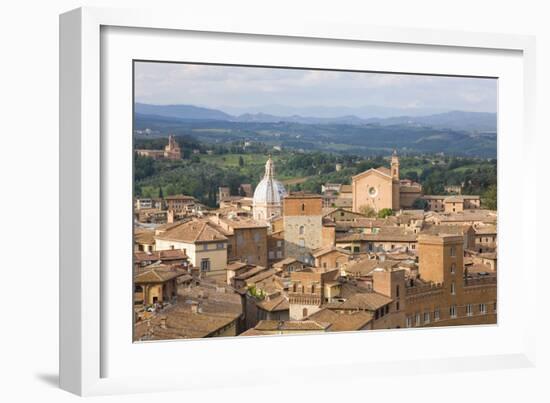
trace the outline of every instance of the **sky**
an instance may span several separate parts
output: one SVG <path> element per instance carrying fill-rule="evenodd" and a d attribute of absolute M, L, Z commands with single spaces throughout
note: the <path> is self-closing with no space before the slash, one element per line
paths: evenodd
<path fill-rule="evenodd" d="M 270 113 L 295 111 L 322 114 L 359 111 L 369 106 L 376 106 L 421 111 L 461 110 L 479 112 L 497 112 L 497 79 L 352 72 L 249 67 L 146 62 L 135 62 L 135 102 L 154 104 L 187 104 L 220 109 L 228 113 Z"/>

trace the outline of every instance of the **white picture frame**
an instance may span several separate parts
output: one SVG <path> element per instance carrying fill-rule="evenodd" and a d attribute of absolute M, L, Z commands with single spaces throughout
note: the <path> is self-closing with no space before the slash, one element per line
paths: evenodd
<path fill-rule="evenodd" d="M 515 217 L 522 226 L 513 225 L 505 215 L 511 206 L 506 202 L 515 190 L 506 184 L 499 188 L 499 242 L 502 249 L 499 276 L 499 325 L 494 327 L 424 329 L 420 332 L 392 331 L 330 335 L 254 338 L 215 341 L 199 340 L 142 344 L 139 356 L 148 361 L 154 353 L 169 370 L 157 376 L 141 376 L 122 366 L 112 371 L 106 363 L 118 354 L 119 362 L 129 358 L 118 353 L 133 349 L 131 338 L 125 347 L 109 335 L 116 304 L 125 304 L 124 297 L 113 297 L 113 287 L 104 282 L 112 274 L 105 271 L 111 257 L 103 227 L 116 221 L 120 215 L 110 213 L 107 225 L 105 215 L 115 197 L 113 183 L 125 178 L 131 168 L 123 163 L 114 179 L 106 169 L 112 162 L 111 148 L 121 150 L 127 142 L 114 143 L 111 136 L 104 137 L 112 128 L 109 113 L 103 110 L 105 99 L 101 92 L 116 92 L 109 104 L 116 108 L 116 100 L 129 96 L 127 82 L 118 86 L 119 80 L 104 82 L 102 75 L 111 66 L 102 57 L 112 56 L 105 48 L 124 45 L 120 38 L 107 41 L 103 34 L 115 26 L 124 36 L 135 35 L 141 28 L 143 35 L 171 33 L 142 46 L 144 50 L 156 40 L 167 42 L 178 41 L 177 32 L 192 33 L 194 38 L 215 33 L 215 41 L 232 36 L 252 38 L 256 42 L 268 41 L 276 46 L 287 46 L 288 40 L 306 47 L 317 41 L 322 46 L 339 47 L 372 44 L 381 48 L 394 46 L 399 54 L 407 46 L 426 53 L 433 72 L 451 74 L 459 69 L 466 75 L 479 75 L 487 67 L 459 66 L 449 70 L 428 52 L 468 52 L 482 56 L 486 54 L 510 54 L 509 88 L 518 98 L 511 103 L 499 102 L 499 136 L 502 132 L 505 140 L 499 139 L 499 186 L 506 171 L 508 181 L 514 174 L 505 166 L 508 152 L 518 152 L 524 165 L 531 161 L 536 146 L 534 133 L 535 39 L 528 36 L 361 26 L 305 20 L 299 25 L 281 25 L 275 20 L 216 20 L 149 10 L 119 10 L 96 8 L 82 8 L 60 15 L 60 387 L 77 394 L 84 395 L 157 391 L 277 383 L 277 375 L 258 372 L 266 363 L 254 362 L 240 375 L 224 372 L 223 365 L 217 370 L 208 365 L 217 360 L 235 360 L 249 352 L 273 351 L 275 358 L 282 351 L 292 352 L 280 364 L 268 360 L 271 370 L 287 377 L 298 376 L 302 379 L 323 377 L 311 368 L 336 367 L 365 377 L 374 374 L 434 373 L 448 371 L 532 367 L 535 361 L 535 284 L 526 280 L 536 275 L 535 254 L 524 254 L 520 260 L 501 246 L 514 243 L 519 250 L 527 250 L 527 233 L 536 234 L 534 221 L 521 219 L 526 213 L 520 211 Z M 467 350 L 433 351 L 402 349 L 390 354 L 384 354 L 385 347 L 405 336 L 413 343 L 435 344 L 445 337 L 452 341 L 494 337 L 492 349 L 484 355 L 481 347 Z M 343 352 L 366 341 L 378 347 L 369 353 L 345 354 L 320 361 L 313 357 L 309 363 L 302 362 L 297 354 L 322 343 L 341 347 Z M 520 310 L 524 312 L 513 325 L 507 316 L 519 314 L 509 299 L 514 288 L 523 302 Z M 522 189 L 536 189 L 536 175 L 520 178 L 515 176 Z M 177 371 L 169 359 L 170 354 L 185 354 L 185 364 Z M 520 262 L 523 275 L 514 277 L 503 269 Z M 255 51 L 247 60 L 263 60 L 268 56 Z M 413 70 L 395 64 L 395 69 L 405 72 Z M 120 48 L 119 57 L 139 57 L 125 54 Z M 127 65 L 119 71 L 107 74 L 124 74 Z M 121 121 L 132 116 L 122 113 Z M 339 377 L 331 372 L 331 380 Z M 517 228 L 514 233 L 505 228 Z"/>

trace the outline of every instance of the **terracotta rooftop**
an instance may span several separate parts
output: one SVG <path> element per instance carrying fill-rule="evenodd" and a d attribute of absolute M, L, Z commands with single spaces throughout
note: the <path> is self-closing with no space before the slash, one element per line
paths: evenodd
<path fill-rule="evenodd" d="M 246 280 L 260 273 L 268 270 L 268 268 L 262 266 L 258 266 L 250 265 L 251 269 L 245 272 L 235 276 L 236 281 L 237 280 Z"/>
<path fill-rule="evenodd" d="M 280 311 L 289 310 L 289 303 L 288 299 L 284 295 L 280 295 L 272 298 L 267 298 L 257 302 L 257 306 L 264 310 L 271 312 L 275 312 Z"/>
<path fill-rule="evenodd" d="M 372 321 L 373 317 L 371 313 L 365 311 L 337 312 L 333 310 L 325 308 L 309 316 L 308 319 L 322 322 L 330 324 L 329 331 L 354 331 L 363 329 L 368 323 Z"/>
<path fill-rule="evenodd" d="M 154 245 L 155 241 L 154 236 L 155 236 L 155 232 L 154 230 L 146 229 L 135 229 L 134 234 L 134 240 L 136 243 L 150 245 Z"/>
<path fill-rule="evenodd" d="M 346 264 L 343 270 L 347 273 L 357 276 L 364 276 L 370 274 L 375 268 L 379 268 L 390 269 L 398 266 L 399 262 L 391 260 L 386 260 L 382 261 L 377 259 L 370 259 L 366 258 L 358 261 L 353 261 Z"/>
<path fill-rule="evenodd" d="M 463 235 L 467 233 L 473 226 L 467 225 L 436 225 L 429 223 L 425 224 L 420 232 L 422 234 L 438 235 L 439 234 Z"/>
<path fill-rule="evenodd" d="M 364 293 L 358 293 L 352 296 L 342 303 L 337 305 L 336 309 L 349 310 L 366 310 L 373 311 L 382 307 L 392 302 L 392 299 L 382 294 L 375 292 L 368 292 Z"/>
<path fill-rule="evenodd" d="M 325 331 L 330 325 L 327 323 L 319 322 L 311 320 L 297 321 L 291 320 L 287 321 L 267 320 L 261 320 L 255 327 L 256 330 L 263 331 Z"/>
<path fill-rule="evenodd" d="M 162 283 L 188 274 L 186 270 L 174 265 L 166 265 L 158 262 L 147 266 L 136 268 L 134 272 L 134 282 L 138 284 L 153 283 Z"/>
<path fill-rule="evenodd" d="M 199 220 L 191 220 L 172 227 L 161 233 L 156 236 L 157 239 L 181 242 L 193 243 L 198 242 L 227 241 L 227 237 L 214 227 L 209 221 Z"/>
<path fill-rule="evenodd" d="M 390 242 L 394 241 L 399 242 L 415 242 L 417 239 L 417 235 L 401 227 L 383 227 L 379 232 L 374 234 L 364 233 L 349 233 L 336 237 L 336 242 L 368 241 L 379 242 Z"/>
<path fill-rule="evenodd" d="M 175 249 L 173 250 L 165 250 L 149 252 L 139 251 L 134 252 L 134 262 L 138 263 L 150 261 L 156 261 L 158 260 L 165 261 L 182 260 L 189 259 L 185 251 L 180 249 Z"/>
<path fill-rule="evenodd" d="M 299 261 L 295 258 L 291 257 L 288 257 L 284 259 L 277 262 L 273 264 L 273 267 L 278 268 L 283 267 L 281 266 L 291 264 L 297 262 Z"/>
<path fill-rule="evenodd" d="M 325 255 L 334 251 L 342 253 L 347 255 L 351 255 L 350 251 L 345 249 L 333 246 L 329 246 L 331 247 L 320 248 L 313 251 L 312 254 L 313 257 L 319 257 Z"/>

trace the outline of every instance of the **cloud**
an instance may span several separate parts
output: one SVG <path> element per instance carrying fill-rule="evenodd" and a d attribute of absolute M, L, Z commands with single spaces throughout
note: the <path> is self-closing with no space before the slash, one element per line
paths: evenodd
<path fill-rule="evenodd" d="M 159 104 L 171 104 L 178 103 L 217 107 L 224 105 L 230 107 L 247 107 L 276 104 L 298 107 L 305 107 L 313 105 L 352 107 L 367 105 L 406 108 L 434 108 L 496 112 L 496 80 L 492 79 L 375 73 L 251 67 L 145 62 L 138 62 L 135 66 L 135 89 L 136 101 Z"/>

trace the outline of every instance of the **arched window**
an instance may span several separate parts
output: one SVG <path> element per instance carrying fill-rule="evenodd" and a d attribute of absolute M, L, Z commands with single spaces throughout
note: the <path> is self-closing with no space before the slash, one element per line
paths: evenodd
<path fill-rule="evenodd" d="M 299 227 L 299 234 L 302 235 L 304 234 L 305 229 L 303 225 Z"/>
<path fill-rule="evenodd" d="M 305 205 L 303 202 L 301 205 L 301 211 L 304 212 L 305 210 Z"/>
<path fill-rule="evenodd" d="M 303 317 L 307 317 L 308 316 L 308 312 L 307 308 L 303 308 L 303 312 L 301 313 L 303 313 Z"/>

